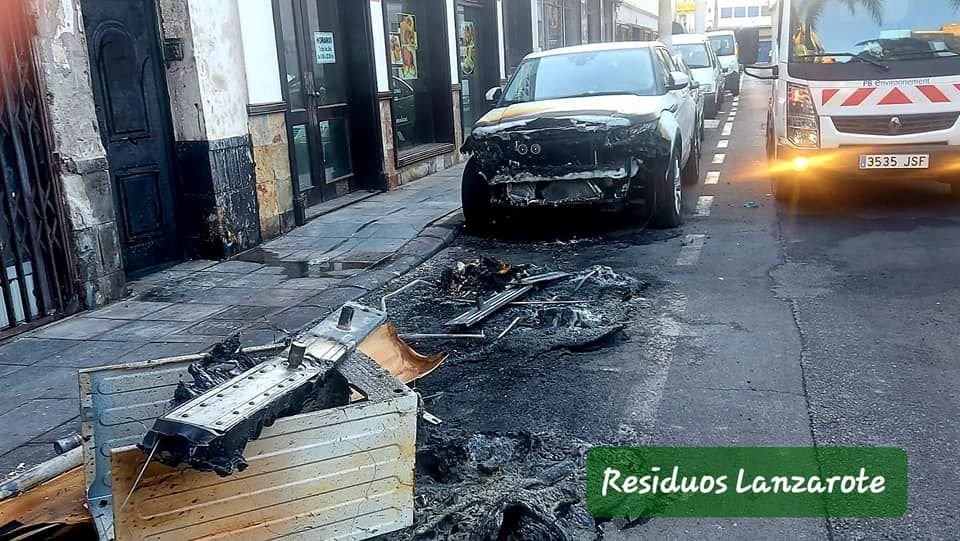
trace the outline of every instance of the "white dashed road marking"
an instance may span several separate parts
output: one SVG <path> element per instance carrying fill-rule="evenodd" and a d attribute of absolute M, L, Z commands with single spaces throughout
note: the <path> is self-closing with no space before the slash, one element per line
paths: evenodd
<path fill-rule="evenodd" d="M 715 164 L 723 164 L 725 160 L 725 156 L 727 156 L 723 153 L 717 153 L 713 155 L 712 163 Z"/>
<path fill-rule="evenodd" d="M 698 263 L 702 249 L 705 243 L 705 235 L 699 234 L 694 234 L 685 236 L 676 264 L 678 266 L 692 266 Z"/>
<path fill-rule="evenodd" d="M 719 149 L 724 149 L 728 148 L 729 144 L 729 140 L 724 139 L 719 141 L 717 147 Z"/>
<path fill-rule="evenodd" d="M 707 129 L 715 129 L 719 127 L 720 121 L 721 120 L 715 119 L 711 120 L 705 120 L 704 123 L 704 127 Z"/>
<path fill-rule="evenodd" d="M 733 126 L 732 122 L 727 122 L 724 126 L 722 133 L 722 136 L 729 136 L 732 134 L 732 130 Z"/>
<path fill-rule="evenodd" d="M 710 216 L 711 210 L 712 205 L 714 200 L 714 196 L 700 196 L 698 199 L 695 211 L 693 216 L 700 217 L 705 217 Z"/>
<path fill-rule="evenodd" d="M 709 171 L 706 176 L 704 184 L 709 185 L 714 185 L 719 183 L 720 177 L 720 171 Z"/>

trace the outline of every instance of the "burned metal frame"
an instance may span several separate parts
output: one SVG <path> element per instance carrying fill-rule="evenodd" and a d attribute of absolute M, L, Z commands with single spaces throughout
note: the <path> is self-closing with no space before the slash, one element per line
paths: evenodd
<path fill-rule="evenodd" d="M 298 338 L 298 347 L 292 346 L 287 356 L 278 356 L 257 365 L 190 400 L 155 421 L 153 427 L 145 436 L 140 446 L 145 451 L 158 450 L 158 460 L 169 466 L 176 466 L 183 462 L 200 471 L 213 471 L 224 477 L 248 466 L 242 454 L 248 442 L 258 437 L 264 427 L 269 427 L 280 417 L 301 413 L 304 404 L 323 392 L 330 381 L 328 374 L 355 351 L 360 342 L 386 321 L 386 313 L 353 303 L 349 303 Z"/>

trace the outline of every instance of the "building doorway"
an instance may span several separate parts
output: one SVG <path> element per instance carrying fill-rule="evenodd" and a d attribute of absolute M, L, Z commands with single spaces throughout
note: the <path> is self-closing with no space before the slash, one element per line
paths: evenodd
<path fill-rule="evenodd" d="M 469 133 L 475 122 L 490 109 L 484 98 L 486 91 L 500 84 L 498 33 L 495 3 L 488 0 L 459 0 L 456 7 L 456 17 L 460 74 L 462 125 L 465 134 Z"/>
<path fill-rule="evenodd" d="M 177 224 L 173 139 L 155 4 L 153 0 L 83 0 L 82 9 L 91 68 L 91 76 L 101 137 L 107 152 L 125 268 L 129 273 L 183 258 L 183 250 Z"/>
<path fill-rule="evenodd" d="M 299 193 L 298 204 L 303 207 L 330 200 L 367 186 L 377 173 L 368 157 L 374 154 L 376 136 L 369 130 L 378 124 L 373 116 L 374 100 L 369 45 L 356 29 L 368 29 L 365 3 L 340 0 L 274 0 L 282 85 L 287 108 L 287 123 L 290 135 L 291 163 L 295 187 Z"/>
<path fill-rule="evenodd" d="M 34 27 L 21 1 L 5 4 L 0 23 L 0 339 L 15 334 L 76 311 L 79 307 L 74 285 L 75 269 L 69 252 L 59 181 L 54 175 L 51 163 L 45 103 L 32 47 Z"/>

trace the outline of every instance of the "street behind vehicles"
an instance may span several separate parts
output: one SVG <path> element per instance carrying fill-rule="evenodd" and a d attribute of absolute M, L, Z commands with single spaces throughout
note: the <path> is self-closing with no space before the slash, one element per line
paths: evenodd
<path fill-rule="evenodd" d="M 784 0 L 775 11 L 773 64 L 750 68 L 751 74 L 774 79 L 767 125 L 767 152 L 773 166 L 775 193 L 780 200 L 794 197 L 803 185 L 830 172 L 869 178 L 884 174 L 888 176 L 925 178 L 950 183 L 954 194 L 960 195 L 960 57 L 960 3 L 950 0 L 904 0 L 894 3 L 878 3 L 875 10 L 841 0 Z"/>
<path fill-rule="evenodd" d="M 673 36 L 672 48 L 683 57 L 683 59 L 692 72 L 704 95 L 706 118 L 715 119 L 721 109 L 725 87 L 725 83 L 720 62 L 713 49 L 707 36 L 702 34 L 680 34 Z"/>
<path fill-rule="evenodd" d="M 492 88 L 486 96 L 496 107 L 477 122 L 461 151 L 472 154 L 464 171 L 462 187 L 463 211 L 468 227 L 483 228 L 510 212 L 532 207 L 559 207 L 596 206 L 609 211 L 630 208 L 644 221 L 660 227 L 677 227 L 681 222 L 682 177 L 696 179 L 699 175 L 699 135 L 695 97 L 688 75 L 680 71 L 666 47 L 658 42 L 626 42 L 576 46 L 527 55 L 505 89 Z"/>
<path fill-rule="evenodd" d="M 739 60 L 739 47 L 737 43 L 736 34 L 733 30 L 718 30 L 716 31 L 708 32 L 707 35 L 715 53 L 719 58 L 725 80 L 725 89 L 730 92 L 735 96 L 739 95 L 741 82 L 741 68 Z"/>

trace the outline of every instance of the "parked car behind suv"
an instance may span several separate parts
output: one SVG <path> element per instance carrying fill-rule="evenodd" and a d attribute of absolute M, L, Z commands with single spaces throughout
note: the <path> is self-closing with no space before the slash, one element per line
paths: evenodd
<path fill-rule="evenodd" d="M 739 95 L 741 84 L 741 66 L 739 62 L 739 48 L 736 37 L 736 33 L 732 30 L 719 30 L 706 33 L 716 54 L 719 57 L 724 76 L 726 80 L 726 90 L 730 91 L 734 96 Z"/>
<path fill-rule="evenodd" d="M 525 208 L 593 205 L 616 211 L 631 206 L 633 211 L 656 226 L 675 227 L 681 224 L 682 175 L 696 179 L 699 175 L 699 151 L 695 101 L 688 76 L 679 71 L 666 47 L 658 42 L 631 42 L 584 45 L 531 54 L 524 59 L 505 89 L 492 88 L 486 96 L 496 107 L 478 121 L 461 149 L 471 155 L 462 176 L 462 208 L 468 227 L 483 228 L 506 213 Z"/>
<path fill-rule="evenodd" d="M 702 34 L 684 34 L 673 36 L 672 46 L 676 53 L 682 56 L 686 64 L 690 69 L 699 85 L 704 97 L 705 116 L 710 119 L 716 118 L 722 106 L 725 87 L 725 83 L 720 62 L 713 50 L 708 37 Z"/>

